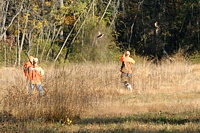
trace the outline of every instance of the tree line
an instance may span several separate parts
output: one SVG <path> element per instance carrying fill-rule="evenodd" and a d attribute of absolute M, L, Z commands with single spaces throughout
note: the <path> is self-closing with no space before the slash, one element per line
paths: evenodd
<path fill-rule="evenodd" d="M 200 2 L 197 0 L 154 0 L 156 1 L 148 0 L 76 0 L 4 0 L 0 0 L 0 63 L 3 65 L 21 65 L 22 62 L 27 59 L 27 55 L 32 55 L 39 58 L 42 61 L 59 63 L 74 62 L 85 62 L 89 61 L 94 62 L 105 62 L 118 59 L 120 53 L 128 49 L 141 56 L 146 56 L 150 59 L 156 58 L 160 59 L 165 56 L 173 54 L 180 50 L 182 50 L 184 54 L 193 54 L 199 52 L 200 36 L 199 30 L 200 12 Z"/>
<path fill-rule="evenodd" d="M 122 21 L 117 21 L 117 25 L 116 23 L 118 34 L 120 32 L 119 39 L 123 47 L 128 48 L 135 49 L 138 54 L 143 55 L 148 55 L 148 56 L 161 58 L 165 55 L 173 54 L 182 49 L 183 54 L 194 54 L 195 52 L 199 52 L 200 36 L 199 30 L 200 28 L 199 24 L 200 18 L 200 2 L 197 0 L 193 0 L 189 1 L 185 0 L 157 0 L 153 1 L 149 0 L 142 0 L 138 1 L 124 1 L 122 4 L 121 13 L 118 19 Z"/>

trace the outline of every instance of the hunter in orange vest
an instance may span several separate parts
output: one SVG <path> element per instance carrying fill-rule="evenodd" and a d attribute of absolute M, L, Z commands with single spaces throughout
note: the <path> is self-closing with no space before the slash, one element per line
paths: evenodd
<path fill-rule="evenodd" d="M 28 73 L 29 77 L 28 75 L 30 82 L 30 95 L 32 95 L 32 93 L 35 87 L 39 90 L 39 94 L 41 97 L 43 93 L 43 89 L 41 84 L 42 76 L 44 75 L 44 71 L 38 64 L 38 58 L 34 58 L 33 61 L 33 66 L 29 67 L 29 75 Z"/>
<path fill-rule="evenodd" d="M 23 70 L 25 78 L 26 77 L 28 77 L 28 68 L 31 66 L 33 66 L 33 61 L 34 57 L 32 56 L 30 56 L 28 57 L 29 61 L 25 62 L 23 66 Z"/>
<path fill-rule="evenodd" d="M 29 89 L 30 82 L 29 77 L 29 73 L 28 75 L 29 71 L 29 67 L 33 66 L 33 61 L 34 57 L 33 56 L 29 56 L 28 59 L 28 61 L 23 64 L 23 73 L 26 78 L 26 88 Z"/>
<path fill-rule="evenodd" d="M 132 90 L 131 81 L 133 69 L 133 64 L 135 64 L 135 60 L 132 60 L 134 59 L 130 57 L 130 51 L 126 51 L 120 58 L 121 63 L 122 61 L 121 70 L 121 80 L 124 84 L 125 88 L 130 89 L 128 90 Z"/>

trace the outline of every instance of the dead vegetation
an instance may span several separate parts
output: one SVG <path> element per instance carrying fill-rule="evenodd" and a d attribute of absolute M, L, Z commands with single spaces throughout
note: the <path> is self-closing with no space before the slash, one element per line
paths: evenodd
<path fill-rule="evenodd" d="M 13 125 L 19 132 L 22 125 L 16 126 L 15 122 L 19 123 L 24 122 L 28 124 L 24 128 L 25 131 L 47 131 L 52 132 L 55 130 L 58 132 L 66 131 L 73 132 L 99 132 L 103 130 L 106 132 L 126 132 L 130 131 L 143 132 L 151 131 L 149 132 L 175 131 L 182 132 L 186 131 L 199 132 L 199 125 L 200 93 L 200 78 L 199 65 L 193 65 L 186 62 L 180 61 L 169 63 L 162 63 L 162 65 L 155 65 L 145 60 L 138 62 L 136 61 L 133 77 L 134 89 L 132 92 L 124 89 L 120 81 L 119 63 L 101 64 L 70 64 L 64 67 L 53 67 L 45 68 L 45 75 L 43 79 L 43 85 L 47 91 L 42 98 L 37 98 L 37 90 L 32 98 L 29 96 L 25 87 L 25 80 L 23 76 L 21 68 L 1 68 L 0 73 L 4 77 L 0 76 L 1 88 L 1 99 L 1 113 L 2 117 L 1 122 L 5 126 L 1 126 L 0 130 L 12 131 L 14 130 L 7 127 Z"/>

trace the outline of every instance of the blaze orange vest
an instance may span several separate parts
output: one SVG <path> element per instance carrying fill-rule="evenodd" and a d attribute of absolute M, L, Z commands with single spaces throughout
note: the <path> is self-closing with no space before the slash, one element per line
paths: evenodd
<path fill-rule="evenodd" d="M 120 56 L 120 61 L 122 62 L 121 71 L 123 73 L 132 74 L 133 70 L 133 66 L 131 65 L 135 64 L 135 60 L 134 60 L 130 57 L 126 56 L 122 56 L 121 58 Z"/>
<path fill-rule="evenodd" d="M 43 73 L 42 75 L 43 71 L 42 68 L 38 66 L 34 67 L 29 67 L 29 80 L 33 80 L 40 81 L 42 78 Z"/>
<path fill-rule="evenodd" d="M 24 76 L 28 77 L 28 71 L 29 67 L 30 67 L 34 66 L 30 63 L 32 62 L 26 62 L 25 64 L 24 62 L 23 68 Z"/>
<path fill-rule="evenodd" d="M 120 61 L 125 62 L 129 62 L 133 64 L 136 62 L 130 57 L 122 56 L 121 58 L 120 56 Z"/>

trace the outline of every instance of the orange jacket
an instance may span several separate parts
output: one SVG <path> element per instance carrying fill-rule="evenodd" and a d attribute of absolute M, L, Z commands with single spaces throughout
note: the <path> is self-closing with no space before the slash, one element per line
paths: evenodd
<path fill-rule="evenodd" d="M 131 57 L 123 55 L 123 56 L 120 57 L 120 61 L 123 62 L 129 62 L 133 64 L 135 63 L 135 62 Z"/>
<path fill-rule="evenodd" d="M 32 66 L 33 67 L 29 67 L 29 80 L 30 80 L 33 81 L 31 80 L 40 81 L 41 80 L 43 75 L 44 75 L 44 73 L 43 69 L 39 66 L 38 65 L 34 67 Z"/>
<path fill-rule="evenodd" d="M 31 62 L 27 61 L 29 62 L 24 63 L 23 68 L 24 76 L 28 77 L 28 71 L 29 67 L 32 67 L 33 66 Z"/>
<path fill-rule="evenodd" d="M 123 73 L 125 73 L 132 74 L 133 70 L 133 64 L 135 64 L 135 62 L 131 57 L 123 55 L 124 56 L 120 57 L 120 61 L 122 62 L 121 71 Z"/>

